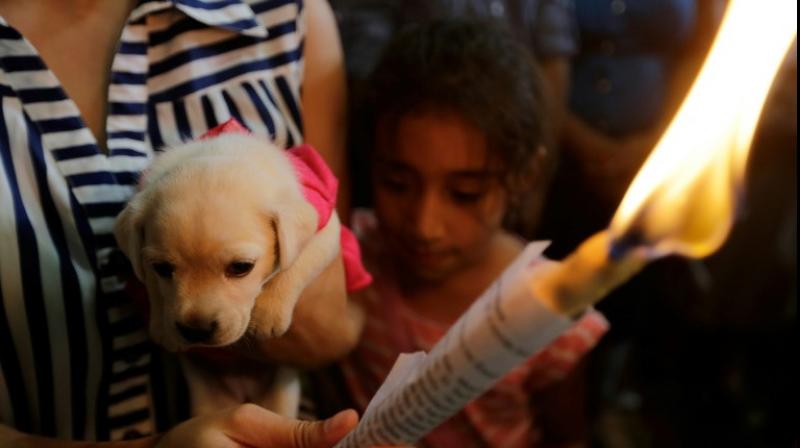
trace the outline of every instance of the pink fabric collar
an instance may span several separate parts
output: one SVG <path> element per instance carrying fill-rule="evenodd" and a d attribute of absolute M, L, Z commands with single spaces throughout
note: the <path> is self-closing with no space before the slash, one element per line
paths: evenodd
<path fill-rule="evenodd" d="M 338 181 L 328 166 L 316 150 L 308 144 L 287 149 L 287 154 L 294 168 L 298 181 L 301 185 L 304 196 L 311 205 L 316 209 L 318 216 L 317 230 L 321 229 L 326 225 L 335 206 L 338 187 Z M 235 119 L 231 118 L 227 121 L 203 134 L 200 139 L 207 139 L 227 133 L 233 133 L 250 134 L 250 131 Z"/>

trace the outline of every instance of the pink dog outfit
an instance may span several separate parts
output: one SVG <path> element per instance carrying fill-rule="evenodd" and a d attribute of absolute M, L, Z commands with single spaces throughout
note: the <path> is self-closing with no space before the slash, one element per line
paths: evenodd
<path fill-rule="evenodd" d="M 335 207 L 338 187 L 338 181 L 324 160 L 314 148 L 306 144 L 286 150 L 288 157 L 293 166 L 305 198 L 316 210 L 318 214 L 318 220 L 317 231 L 323 228 L 328 222 Z M 372 277 L 363 265 L 358 241 L 350 230 L 342 224 L 340 235 L 340 244 L 346 278 L 347 293 L 351 293 L 363 289 L 371 283 Z M 205 139 L 225 133 L 241 133 L 250 134 L 248 130 L 235 119 L 231 119 L 203 134 L 200 138 Z"/>

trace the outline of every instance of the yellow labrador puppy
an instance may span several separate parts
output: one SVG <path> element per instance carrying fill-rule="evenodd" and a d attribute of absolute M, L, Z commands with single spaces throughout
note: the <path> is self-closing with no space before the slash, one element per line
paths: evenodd
<path fill-rule="evenodd" d="M 295 416 L 299 402 L 299 384 L 293 369 L 268 367 L 263 361 L 283 361 L 302 366 L 320 364 L 345 353 L 355 344 L 363 321 L 357 311 L 346 302 L 339 246 L 340 223 L 334 212 L 324 228 L 317 230 L 317 210 L 306 201 L 285 152 L 260 137 L 238 134 L 226 134 L 212 139 L 193 142 L 167 150 L 155 160 L 141 183 L 141 189 L 119 216 L 114 230 L 118 243 L 131 262 L 135 274 L 146 286 L 150 304 L 149 329 L 152 338 L 168 350 L 182 352 L 194 347 L 233 347 L 259 362 L 238 355 L 235 362 L 215 363 L 211 357 L 183 356 L 182 360 L 192 396 L 193 413 L 201 415 L 232 403 L 255 402 L 284 415 Z M 293 325 L 294 311 L 303 300 L 308 300 Z"/>

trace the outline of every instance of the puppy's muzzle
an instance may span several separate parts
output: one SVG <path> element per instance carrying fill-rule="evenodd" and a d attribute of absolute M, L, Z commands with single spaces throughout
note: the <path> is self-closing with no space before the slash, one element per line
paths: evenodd
<path fill-rule="evenodd" d="M 178 332 L 185 341 L 190 344 L 197 344 L 208 343 L 214 340 L 216 334 L 219 326 L 218 322 L 215 319 L 209 322 L 189 325 L 189 324 L 178 322 L 175 323 Z"/>

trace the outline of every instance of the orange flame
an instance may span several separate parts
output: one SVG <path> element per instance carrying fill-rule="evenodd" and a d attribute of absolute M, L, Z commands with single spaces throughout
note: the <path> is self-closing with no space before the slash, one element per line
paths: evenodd
<path fill-rule="evenodd" d="M 733 221 L 738 193 L 742 188 L 747 157 L 757 122 L 771 84 L 796 35 L 797 0 L 731 0 L 711 50 L 684 103 L 629 188 L 612 221 L 610 229 L 616 240 L 631 238 L 654 248 L 658 254 L 677 253 L 694 257 L 703 257 L 715 251 L 727 237 Z"/>

